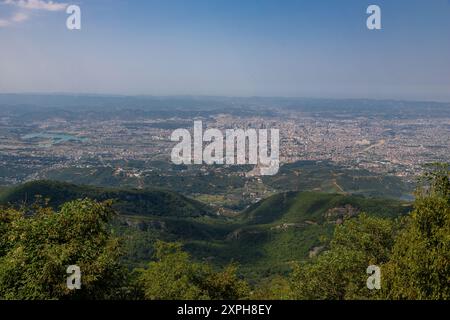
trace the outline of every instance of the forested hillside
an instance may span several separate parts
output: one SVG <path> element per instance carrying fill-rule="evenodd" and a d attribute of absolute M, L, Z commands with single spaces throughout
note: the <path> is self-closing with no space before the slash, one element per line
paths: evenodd
<path fill-rule="evenodd" d="M 112 190 L 47 182 L 33 182 L 1 193 L 2 208 L 0 212 L 0 297 L 6 299 L 94 298 L 157 299 L 245 299 L 249 298 L 292 299 L 449 299 L 450 253 L 450 183 L 448 166 L 440 165 L 430 169 L 417 186 L 416 199 L 413 204 L 401 201 L 309 192 L 290 192 L 278 194 L 251 206 L 235 217 L 214 216 L 205 205 L 173 193 L 167 193 L 185 205 L 179 208 L 166 198 L 164 191 Z M 65 286 L 65 268 L 73 263 L 83 269 L 83 290 L 69 291 Z M 368 291 L 366 267 L 377 264 L 383 272 L 381 290 Z M 134 208 L 136 196 L 147 204 L 138 211 Z"/>

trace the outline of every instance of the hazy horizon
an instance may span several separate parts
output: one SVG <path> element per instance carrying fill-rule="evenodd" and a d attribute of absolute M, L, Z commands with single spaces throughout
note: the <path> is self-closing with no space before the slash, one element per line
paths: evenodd
<path fill-rule="evenodd" d="M 395 98 L 379 98 L 357 97 L 335 97 L 331 96 L 329 97 L 299 96 L 284 96 L 256 95 L 252 96 L 224 95 L 189 94 L 171 94 L 163 95 L 141 94 L 129 94 L 107 93 L 72 92 L 0 92 L 0 96 L 41 96 L 82 97 L 96 97 L 103 98 L 101 97 L 134 98 L 180 98 L 193 98 L 191 99 L 200 98 L 237 99 L 261 99 L 312 100 L 330 100 L 343 101 L 347 100 L 354 101 L 363 100 L 372 101 L 394 101 L 401 102 L 424 103 L 429 103 L 450 104 L 450 100 L 432 100 L 430 99 L 426 100 L 416 99 L 418 100 Z"/>
<path fill-rule="evenodd" d="M 449 102 L 450 96 L 450 2 L 446 0 L 426 1 L 362 1 L 352 0 L 341 3 L 334 1 L 282 1 L 267 0 L 255 1 L 193 0 L 187 3 L 179 0 L 171 1 L 107 1 L 103 0 L 77 1 L 82 13 L 82 30 L 67 31 L 65 7 L 72 2 L 35 0 L 34 5 L 26 5 L 29 1 L 0 0 L 0 93 L 72 94 L 178 96 L 269 97 L 343 99 L 370 99 Z M 378 4 L 382 11 L 382 30 L 368 30 L 366 26 L 366 10 L 369 4 Z"/>

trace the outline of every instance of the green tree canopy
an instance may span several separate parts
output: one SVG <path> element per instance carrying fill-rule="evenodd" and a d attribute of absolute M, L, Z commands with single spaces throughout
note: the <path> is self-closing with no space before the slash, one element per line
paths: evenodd
<path fill-rule="evenodd" d="M 51 299 L 80 298 L 101 299 L 113 297 L 120 288 L 124 277 L 124 273 L 118 262 L 120 251 L 118 238 L 112 235 L 108 222 L 113 214 L 109 203 L 100 203 L 90 200 L 79 200 L 65 203 L 57 213 L 51 209 L 35 206 L 30 210 L 0 209 L 0 299 Z M 66 280 L 68 276 L 66 272 L 68 265 L 76 265 L 81 268 L 81 290 L 68 290 Z"/>
<path fill-rule="evenodd" d="M 395 226 L 391 220 L 361 214 L 359 217 L 347 221 L 343 224 L 336 227 L 334 235 L 330 245 L 330 249 L 324 252 L 309 262 L 296 265 L 291 276 L 291 283 L 293 298 L 298 299 L 311 299 L 318 300 L 327 299 L 331 300 L 352 299 L 373 299 L 378 297 L 379 292 L 368 290 L 366 285 L 367 277 L 366 269 L 370 265 L 379 265 L 388 261 L 390 249 L 394 246 Z"/>
<path fill-rule="evenodd" d="M 186 300 L 195 299 L 239 299 L 247 297 L 249 293 L 249 289 L 247 283 L 236 276 L 237 267 L 232 264 L 219 272 L 214 272 L 210 266 L 206 264 L 192 262 L 189 255 L 183 251 L 181 243 L 166 243 L 158 240 L 155 247 L 156 251 L 155 258 L 157 260 L 149 263 L 148 269 L 141 271 L 141 277 L 138 279 L 143 287 L 145 299 L 159 299 L 165 300 L 178 299 Z"/>
<path fill-rule="evenodd" d="M 447 165 L 438 164 L 431 167 L 430 171 L 426 173 L 416 193 L 416 199 L 414 205 L 414 210 L 408 220 L 405 228 L 396 241 L 390 261 L 386 266 L 385 297 L 391 299 L 450 299 L 450 171 Z"/>

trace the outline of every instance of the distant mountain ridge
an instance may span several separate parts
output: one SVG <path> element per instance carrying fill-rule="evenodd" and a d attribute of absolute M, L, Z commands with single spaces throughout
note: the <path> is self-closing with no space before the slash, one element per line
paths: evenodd
<path fill-rule="evenodd" d="M 9 188 L 0 193 L 0 204 L 6 205 L 10 204 L 14 205 L 31 204 L 36 201 L 36 197 L 39 196 L 49 200 L 49 205 L 55 208 L 68 201 L 83 198 L 89 198 L 100 201 L 110 200 L 114 200 L 114 207 L 120 214 L 129 215 L 141 215 L 187 217 L 196 217 L 214 214 L 211 208 L 204 204 L 171 191 L 160 189 L 148 189 L 144 190 L 132 189 L 106 188 L 88 186 L 84 186 L 61 182 L 43 180 L 30 182 L 17 186 Z"/>

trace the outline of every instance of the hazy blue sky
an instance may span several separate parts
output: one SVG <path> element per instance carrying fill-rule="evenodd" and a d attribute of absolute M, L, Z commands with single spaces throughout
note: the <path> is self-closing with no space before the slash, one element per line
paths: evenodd
<path fill-rule="evenodd" d="M 0 0 L 0 92 L 68 92 L 160 95 L 181 94 L 333 97 L 355 97 L 442 100 L 450 101 L 450 0 L 392 0 L 386 1 L 338 0 L 157 0 L 89 0 L 73 2 L 69 0 L 56 1 L 51 5 L 42 0 Z M 82 31 L 68 31 L 65 24 L 67 16 L 63 7 L 54 3 L 80 4 L 82 12 Z M 382 10 L 382 31 L 369 31 L 366 27 L 366 10 L 369 4 L 378 4 Z"/>

